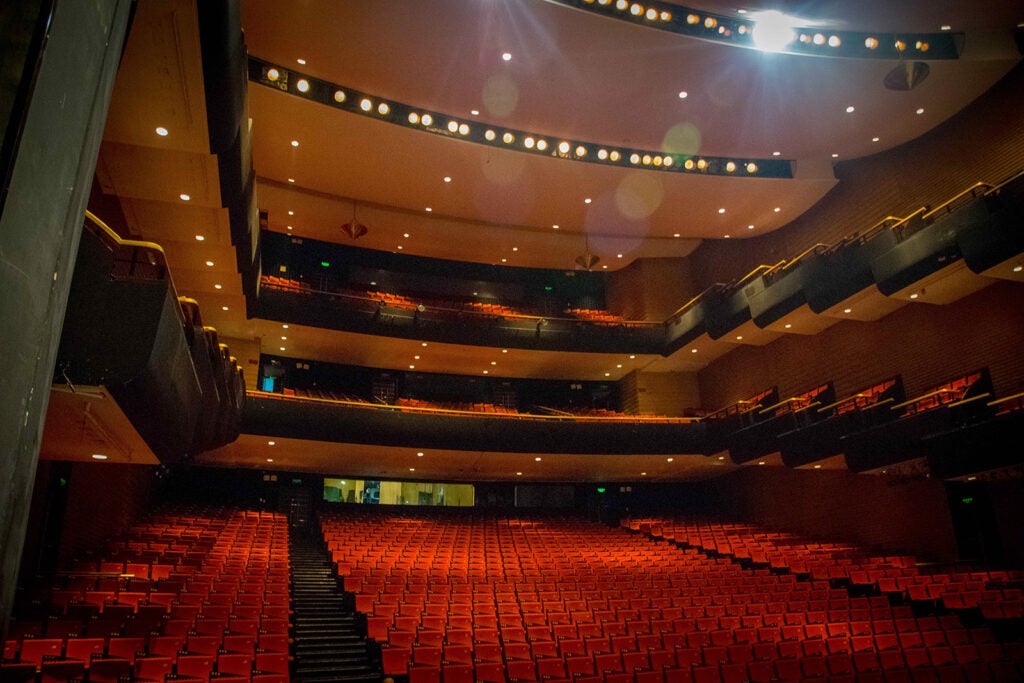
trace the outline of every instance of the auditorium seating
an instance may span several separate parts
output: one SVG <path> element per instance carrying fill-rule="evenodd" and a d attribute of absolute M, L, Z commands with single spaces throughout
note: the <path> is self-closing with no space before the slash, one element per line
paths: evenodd
<path fill-rule="evenodd" d="M 287 519 L 281 514 L 206 507 L 185 507 L 160 510 L 95 551 L 71 562 L 53 578 L 33 584 L 31 596 L 17 606 L 4 649 L 4 671 L 24 671 L 27 663 L 39 681 L 62 681 L 85 678 L 89 681 L 162 680 L 167 676 L 206 679 L 232 674 L 240 680 L 271 680 L 260 675 L 274 673 L 274 682 L 286 681 L 290 614 Z"/>
<path fill-rule="evenodd" d="M 813 542 L 752 527 L 659 517 L 628 519 L 620 530 L 570 516 L 547 515 L 512 516 L 475 511 L 368 509 L 338 504 L 321 513 L 321 527 L 347 591 L 353 592 L 357 609 L 366 614 L 368 634 L 382 645 L 385 675 L 425 680 L 507 680 L 750 681 L 825 679 L 912 680 L 915 675 L 959 676 L 964 680 L 1004 680 L 1022 664 L 1018 644 L 997 642 L 992 629 L 952 610 L 934 615 L 918 614 L 913 606 L 878 591 L 860 594 L 849 578 L 872 558 L 865 551 L 845 543 Z M 894 575 L 923 576 L 910 556 L 877 557 L 875 566 Z M 843 567 L 834 578 L 830 568 Z"/>

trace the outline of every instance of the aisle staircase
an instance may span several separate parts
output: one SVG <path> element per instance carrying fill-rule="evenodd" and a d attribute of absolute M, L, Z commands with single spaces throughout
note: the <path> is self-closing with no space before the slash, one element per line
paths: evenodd
<path fill-rule="evenodd" d="M 374 658 L 365 636 L 360 634 L 353 603 L 344 596 L 322 540 L 309 531 L 292 528 L 290 546 L 292 590 L 293 657 L 291 683 L 380 683 L 382 679 L 379 657 Z"/>

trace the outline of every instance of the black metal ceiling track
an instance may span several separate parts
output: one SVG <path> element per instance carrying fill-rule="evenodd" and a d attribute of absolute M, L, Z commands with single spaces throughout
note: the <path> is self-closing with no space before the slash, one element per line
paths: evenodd
<path fill-rule="evenodd" d="M 255 297 L 258 284 L 259 214 L 251 149 L 251 133 L 247 111 L 247 50 L 242 29 L 239 0 L 204 0 L 197 5 L 210 152 L 217 157 L 222 207 L 228 208 L 231 242 L 236 250 L 236 259 L 247 299 Z"/>
<path fill-rule="evenodd" d="M 930 33 L 864 32 L 825 30 L 819 27 L 798 27 L 793 29 L 793 40 L 777 51 L 790 54 L 819 57 L 898 60 L 954 60 L 959 58 L 964 45 L 964 33 L 947 31 Z M 546 0 L 551 3 L 584 11 L 647 28 L 665 31 L 688 37 L 744 48 L 759 49 L 754 39 L 756 20 L 713 13 L 664 2 L 621 0 Z"/>
<path fill-rule="evenodd" d="M 248 61 L 248 76 L 250 81 L 299 98 L 363 117 L 456 140 L 543 157 L 615 167 L 689 175 L 786 179 L 794 178 L 791 160 L 771 158 L 701 156 L 662 150 L 639 149 L 555 136 L 489 124 L 418 107 L 324 80 L 251 56 Z"/>

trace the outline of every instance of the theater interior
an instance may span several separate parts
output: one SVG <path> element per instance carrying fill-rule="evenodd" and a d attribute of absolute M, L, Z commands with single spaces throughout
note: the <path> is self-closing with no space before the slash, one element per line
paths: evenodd
<path fill-rule="evenodd" d="M 1001 0 L 949 3 L 584 0 L 389 0 L 382 2 L 228 0 L 30 0 L 0 9 L 0 285 L 0 344 L 11 363 L 0 381 L 0 681 L 122 683 L 135 681 L 477 683 L 1011 682 L 1024 680 L 1024 456 L 1024 69 L 1024 7 Z"/>

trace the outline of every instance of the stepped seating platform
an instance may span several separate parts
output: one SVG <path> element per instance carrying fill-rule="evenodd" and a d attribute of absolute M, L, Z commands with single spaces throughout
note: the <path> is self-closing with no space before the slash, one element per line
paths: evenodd
<path fill-rule="evenodd" d="M 950 610 L 929 616 L 882 593 L 860 595 L 849 583 L 773 567 L 766 546 L 763 561 L 741 560 L 733 549 L 755 544 L 753 529 L 708 530 L 707 545 L 716 540 L 714 552 L 688 541 L 686 525 L 677 530 L 673 519 L 630 519 L 619 529 L 570 516 L 543 514 L 518 516 L 478 511 L 368 509 L 338 504 L 321 513 L 321 528 L 341 580 L 366 620 L 367 636 L 380 646 L 383 673 L 397 681 L 628 681 L 921 680 L 1020 680 L 1024 655 L 1019 641 L 1002 639 L 1000 629 Z M 859 557 L 860 550 L 841 543 L 823 544 L 805 551 L 826 566 L 835 559 Z M 795 559 L 780 551 L 776 564 Z M 910 564 L 908 560 L 892 557 L 890 565 Z M 704 543 L 698 526 L 692 539 Z"/>
<path fill-rule="evenodd" d="M 287 520 L 283 514 L 225 508 L 190 506 L 157 511 L 89 555 L 73 561 L 54 576 L 35 580 L 17 606 L 8 630 L 0 676 L 4 680 L 70 681 L 123 683 L 167 679 L 290 683 L 291 619 Z"/>

